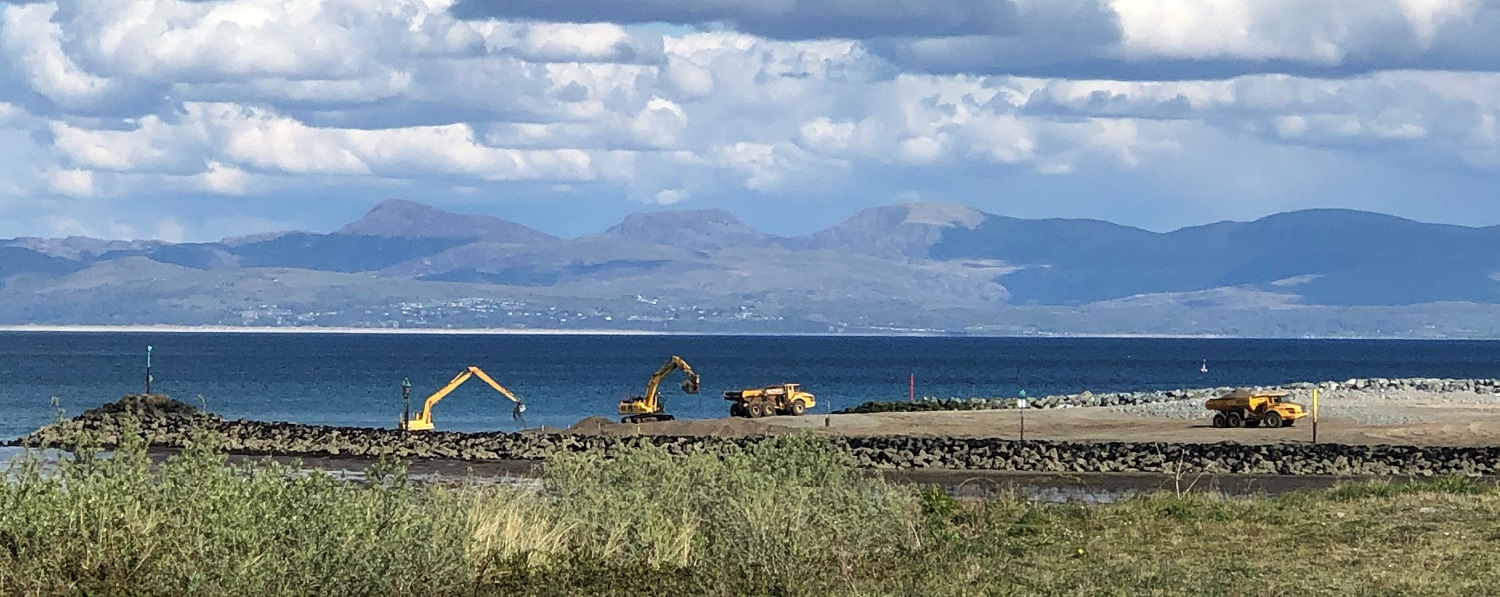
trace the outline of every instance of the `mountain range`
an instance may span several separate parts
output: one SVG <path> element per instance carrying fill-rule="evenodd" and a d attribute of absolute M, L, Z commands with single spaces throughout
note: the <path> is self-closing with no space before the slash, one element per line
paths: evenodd
<path fill-rule="evenodd" d="M 453 213 L 406 200 L 387 200 L 354 222 L 328 233 L 288 231 L 197 244 L 62 237 L 0 240 L 0 324 L 195 325 L 613 329 L 721 332 L 924 332 L 990 334 L 1195 334 L 1273 336 L 1500 336 L 1500 258 L 1500 228 L 1428 224 L 1371 212 L 1320 209 L 1281 213 L 1249 222 L 1222 222 L 1159 233 L 1097 220 L 1010 218 L 938 201 L 867 208 L 834 227 L 803 236 L 780 236 L 754 229 L 723 209 L 640 212 L 595 235 L 564 239 L 496 217 Z"/>

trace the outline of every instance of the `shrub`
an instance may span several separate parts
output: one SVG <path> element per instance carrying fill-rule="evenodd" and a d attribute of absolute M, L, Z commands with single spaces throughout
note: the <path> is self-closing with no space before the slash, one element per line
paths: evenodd
<path fill-rule="evenodd" d="M 854 571 L 866 563 L 889 559 L 916 547 L 918 505 L 912 493 L 868 477 L 845 461 L 845 456 L 823 441 L 805 436 L 785 436 L 718 454 L 669 455 L 663 448 L 647 446 L 607 459 L 596 453 L 564 454 L 549 460 L 542 468 L 550 487 L 558 496 L 557 508 L 570 522 L 577 550 L 605 560 L 621 560 L 652 567 L 710 568 L 755 591 L 785 590 L 831 579 L 809 575 L 810 570 Z"/>

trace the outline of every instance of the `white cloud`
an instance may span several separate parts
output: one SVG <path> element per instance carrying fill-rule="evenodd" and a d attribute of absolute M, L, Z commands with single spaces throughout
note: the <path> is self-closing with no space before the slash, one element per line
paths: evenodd
<path fill-rule="evenodd" d="M 667 205 L 679 203 L 689 198 L 690 193 L 682 189 L 665 189 L 655 194 L 656 202 L 662 204 Z"/>
<path fill-rule="evenodd" d="M 82 106 L 93 102 L 113 90 L 112 82 L 84 71 L 62 47 L 62 27 L 52 20 L 57 10 L 56 5 L 44 4 L 0 6 L 4 14 L 0 19 L 0 52 L 19 73 L 34 91 L 61 105 L 68 106 Z"/>
<path fill-rule="evenodd" d="M 4 102 L 0 102 L 0 129 L 11 128 L 17 128 L 22 125 L 24 121 L 29 120 L 29 114 L 22 108 L 13 104 Z"/>
<path fill-rule="evenodd" d="M 715 89 L 715 76 L 707 65 L 694 61 L 691 55 L 674 54 L 667 57 L 664 67 L 664 79 L 671 91 L 677 96 L 687 100 L 697 100 L 707 98 Z"/>
<path fill-rule="evenodd" d="M 139 120 L 133 130 L 89 130 L 58 123 L 53 126 L 57 149 L 73 164 L 98 170 L 135 171 L 190 161 L 206 152 L 227 164 L 274 173 L 395 177 L 444 175 L 485 180 L 593 180 L 597 175 L 590 152 L 579 149 L 534 150 L 491 147 L 477 141 L 468 124 L 373 130 L 327 129 L 312 127 L 270 111 L 227 104 L 187 104 L 181 122 L 169 123 L 152 115 Z"/>
<path fill-rule="evenodd" d="M 186 231 L 183 225 L 175 218 L 168 217 L 161 220 L 157 225 L 151 236 L 153 238 L 163 240 L 169 242 L 184 242 L 186 235 Z"/>
<path fill-rule="evenodd" d="M 652 147 L 669 148 L 676 145 L 678 136 L 689 123 L 686 112 L 677 104 L 659 97 L 653 97 L 641 112 L 635 115 L 631 123 L 631 131 L 633 137 Z"/>
<path fill-rule="evenodd" d="M 249 177 L 244 170 L 214 161 L 210 161 L 207 165 L 207 170 L 197 175 L 201 188 L 206 191 L 218 194 L 233 195 L 241 195 L 245 194 Z"/>
<path fill-rule="evenodd" d="M 382 59 L 407 54 L 452 54 L 477 48 L 482 38 L 471 26 L 450 19 L 424 2 L 409 0 L 242 0 L 210 2 L 175 0 L 78 0 L 70 4 L 72 14 L 65 27 L 77 44 L 79 53 L 104 72 L 148 80 L 213 82 L 252 77 L 309 78 L 352 77 L 380 70 Z"/>
<path fill-rule="evenodd" d="M 94 183 L 93 172 L 88 170 L 74 169 L 55 169 L 45 173 L 49 189 L 60 194 L 77 198 L 86 198 L 94 196 L 97 192 Z"/>
<path fill-rule="evenodd" d="M 545 62 L 654 63 L 662 57 L 662 40 L 660 36 L 650 36 L 627 31 L 622 26 L 606 23 L 578 24 L 549 23 L 514 25 L 503 23 L 489 23 L 479 27 L 484 31 L 486 47 L 492 50 L 508 50 L 531 62 Z"/>
<path fill-rule="evenodd" d="M 1485 167 L 1483 157 L 1496 149 L 1492 123 L 1500 113 L 1500 73 L 1441 73 L 1402 71 L 1345 79 L 1309 79 L 1275 75 L 1254 75 L 1224 81 L 1158 82 L 1108 82 L 1078 81 L 1048 82 L 1028 99 L 1027 112 L 1093 117 L 1172 119 L 1236 131 L 1251 131 L 1277 142 L 1333 146 L 1358 144 L 1365 148 L 1392 149 L 1409 148 L 1464 160 L 1477 167 Z"/>
<path fill-rule="evenodd" d="M 1135 181 L 1146 219 L 1236 212 L 1183 206 L 1218 201 L 1216 189 L 1262 207 L 1285 207 L 1280 192 L 1310 203 L 1347 191 L 1329 185 L 1327 172 L 1433 177 L 1431 165 L 1452 166 L 1470 182 L 1500 178 L 1500 73 L 1500 52 L 1500 17 L 1490 3 L 1460 0 L 1273 1 L 989 0 L 874 1 L 630 0 L 597 4 L 567 0 L 465 3 L 458 13 L 546 17 L 553 20 L 463 20 L 449 13 L 449 0 L 73 0 L 2 6 L 0 41 L 7 87 L 0 92 L 0 196 L 39 198 L 72 221 L 129 221 L 132 233 L 193 235 L 210 217 L 200 214 L 160 225 L 171 212 L 149 201 L 159 192 L 221 206 L 223 227 L 266 221 L 240 212 L 310 188 L 335 197 L 413 189 L 421 196 L 568 198 L 605 204 L 612 199 L 688 206 L 813 200 L 881 203 L 904 191 L 965 201 L 1030 201 L 1051 209 L 1114 209 L 1117 181 Z M 669 22 L 726 24 L 739 30 L 663 33 L 634 25 L 654 14 Z M 1371 206 L 1397 200 L 1389 180 L 1366 199 Z M 80 205 L 140 205 L 141 214 L 83 210 Z M 1326 173 L 1295 172 L 1311 155 L 1326 161 Z M 1226 174 L 1188 187 L 1178 181 L 1216 170 Z M 1019 200 L 994 190 L 1029 184 Z"/>
<path fill-rule="evenodd" d="M 1168 58 L 1203 59 L 1285 60 L 1304 61 L 1318 65 L 1337 65 L 1348 59 L 1363 59 L 1390 52 L 1395 59 L 1418 55 L 1433 48 L 1438 36 L 1450 27 L 1472 23 L 1483 3 L 1476 0 L 1338 0 L 1315 2 L 1228 0 L 1163 0 L 1152 2 L 1113 0 L 1110 5 L 1118 16 L 1122 38 L 1119 48 L 1127 57 L 1151 59 Z"/>
<path fill-rule="evenodd" d="M 752 35 L 780 39 L 849 39 L 867 41 L 898 64 L 940 72 L 971 72 L 1100 77 L 1111 68 L 1128 77 L 1210 78 L 1276 71 L 1285 66 L 1344 74 L 1394 68 L 1494 68 L 1500 64 L 1500 7 L 1483 0 L 900 0 L 814 2 L 797 0 L 617 0 L 609 3 L 578 0 L 463 0 L 454 10 L 467 18 L 530 18 L 561 22 L 662 22 L 726 26 Z"/>
<path fill-rule="evenodd" d="M 587 0 L 471 0 L 460 4 L 456 11 L 464 16 L 533 19 L 569 22 L 612 21 L 634 23 L 656 22 L 685 23 L 727 22 L 756 35 L 780 39 L 805 39 L 827 37 L 861 38 L 876 35 L 937 35 L 963 33 L 1004 32 L 1014 27 L 1017 20 L 1017 7 L 1009 0 L 928 0 L 916 2 L 908 0 L 615 0 L 611 2 L 591 2 Z"/>

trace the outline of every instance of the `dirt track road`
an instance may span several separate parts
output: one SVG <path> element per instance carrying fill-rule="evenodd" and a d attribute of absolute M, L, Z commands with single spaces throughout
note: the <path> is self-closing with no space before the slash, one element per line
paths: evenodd
<path fill-rule="evenodd" d="M 1492 395 L 1411 393 L 1400 395 L 1331 395 L 1320 407 L 1318 438 L 1319 443 L 1435 445 L 1500 445 L 1500 398 Z M 902 413 L 784 416 L 755 419 L 682 420 L 635 425 L 586 423 L 575 427 L 576 432 L 621 435 L 639 434 L 740 436 L 783 433 L 800 430 L 849 435 L 905 435 L 1020 438 L 1022 413 L 1014 410 L 985 410 Z M 1025 436 L 1027 440 L 1209 443 L 1223 441 L 1246 443 L 1312 442 L 1312 419 L 1301 419 L 1294 427 L 1275 429 L 1253 428 L 1218 429 L 1211 427 L 1199 400 L 1182 403 L 1133 407 L 1103 407 L 1030 410 L 1025 412 Z"/>

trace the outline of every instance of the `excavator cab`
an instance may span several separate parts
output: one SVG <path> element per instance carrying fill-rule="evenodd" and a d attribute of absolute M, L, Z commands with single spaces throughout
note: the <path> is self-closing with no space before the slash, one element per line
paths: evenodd
<path fill-rule="evenodd" d="M 496 382 L 488 375 L 476 366 L 469 366 L 452 379 L 441 389 L 429 396 L 424 402 L 422 412 L 415 417 L 406 418 L 404 413 L 399 425 L 400 429 L 410 431 L 422 431 L 435 429 L 432 420 L 432 408 L 446 396 L 471 377 L 476 375 L 515 404 L 512 410 L 512 418 L 525 424 L 521 414 L 525 411 L 525 404 L 511 392 Z M 403 401 L 408 396 L 410 386 L 409 382 L 403 382 Z"/>
<path fill-rule="evenodd" d="M 679 386 L 686 394 L 697 394 L 700 389 L 700 378 L 681 357 L 674 355 L 650 377 L 644 396 L 636 396 L 620 401 L 618 405 L 618 411 L 622 416 L 621 423 L 636 423 L 652 421 L 669 421 L 676 418 L 666 412 L 658 391 L 660 382 L 673 371 L 680 370 L 684 372 L 685 378 Z"/>

